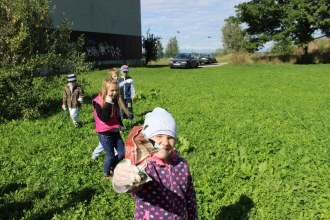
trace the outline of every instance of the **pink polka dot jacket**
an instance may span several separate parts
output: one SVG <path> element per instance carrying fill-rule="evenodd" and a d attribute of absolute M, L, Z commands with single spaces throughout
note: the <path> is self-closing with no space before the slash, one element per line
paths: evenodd
<path fill-rule="evenodd" d="M 135 208 L 134 220 L 148 220 L 152 219 L 161 220 L 193 220 L 198 219 L 197 210 L 196 194 L 187 162 L 175 152 L 173 152 L 173 158 L 170 164 L 164 164 L 163 161 L 155 157 L 150 157 L 148 160 L 148 164 L 144 171 L 151 177 L 152 181 L 146 183 L 140 186 L 138 191 L 134 194 Z"/>

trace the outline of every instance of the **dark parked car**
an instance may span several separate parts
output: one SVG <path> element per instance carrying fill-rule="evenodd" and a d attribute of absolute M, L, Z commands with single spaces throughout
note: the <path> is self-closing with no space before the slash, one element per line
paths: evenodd
<path fill-rule="evenodd" d="M 190 53 L 179 53 L 174 57 L 176 58 L 171 59 L 169 63 L 170 68 L 197 68 L 199 64 L 199 62 L 198 57 Z"/>
<path fill-rule="evenodd" d="M 215 57 L 213 55 L 209 54 L 200 54 L 199 59 L 199 64 L 208 64 L 217 63 L 217 61 Z"/>

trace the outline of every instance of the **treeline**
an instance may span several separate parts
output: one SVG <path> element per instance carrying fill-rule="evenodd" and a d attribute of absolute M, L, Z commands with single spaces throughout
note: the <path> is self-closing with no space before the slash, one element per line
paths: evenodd
<path fill-rule="evenodd" d="M 271 49 L 272 53 L 278 53 L 282 55 L 292 55 L 297 47 L 302 49 L 302 53 L 301 62 L 314 62 L 309 55 L 309 44 L 320 37 L 330 37 L 330 6 L 329 1 L 325 0 L 290 1 L 270 0 L 263 0 L 261 1 L 250 1 L 239 4 L 235 6 L 236 10 L 236 16 L 231 16 L 225 20 L 225 25 L 222 29 L 223 43 L 223 53 L 246 52 L 253 53 L 263 48 L 266 43 L 272 42 L 274 43 Z"/>
<path fill-rule="evenodd" d="M 290 63 L 295 64 L 306 63 L 313 64 L 326 63 L 330 63 L 330 38 L 322 38 L 311 42 L 308 44 L 309 50 L 308 54 L 306 55 L 303 54 L 303 49 L 298 47 L 299 46 L 292 45 L 287 48 L 278 48 L 273 46 L 266 52 L 258 52 L 250 53 L 245 51 L 233 52 L 229 53 L 222 50 L 217 51 L 216 55 L 218 59 L 222 62 L 227 62 L 237 64 L 249 64 L 256 63 L 271 64 Z"/>

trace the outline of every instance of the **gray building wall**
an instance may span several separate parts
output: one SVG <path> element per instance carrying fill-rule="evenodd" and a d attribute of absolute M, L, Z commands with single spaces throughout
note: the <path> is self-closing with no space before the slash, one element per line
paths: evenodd
<path fill-rule="evenodd" d="M 55 7 L 53 18 L 53 23 L 58 26 L 64 17 L 73 23 L 72 29 L 74 38 L 84 33 L 86 42 L 86 52 L 90 61 L 95 61 L 99 64 L 107 64 L 116 63 L 120 64 L 124 63 L 129 64 L 138 64 L 141 59 L 142 48 L 141 43 L 141 13 L 140 0 L 67 0 L 52 0 L 51 5 Z"/>

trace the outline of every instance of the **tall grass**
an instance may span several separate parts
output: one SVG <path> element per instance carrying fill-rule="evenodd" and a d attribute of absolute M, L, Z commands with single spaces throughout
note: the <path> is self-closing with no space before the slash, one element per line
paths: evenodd
<path fill-rule="evenodd" d="M 122 135 L 126 137 L 131 126 L 143 124 L 144 114 L 159 105 L 169 110 L 176 119 L 179 137 L 176 149 L 188 160 L 197 192 L 199 219 L 325 219 L 330 217 L 329 135 L 330 127 L 330 65 L 255 65 L 226 65 L 218 67 L 193 69 L 189 70 L 173 69 L 162 65 L 145 68 L 132 68 L 130 73 L 136 83 L 139 99 L 134 103 L 135 121 L 124 121 L 128 128 Z M 90 102 L 100 88 L 102 79 L 107 75 L 106 70 L 94 72 L 87 76 L 90 86 L 86 87 L 86 104 L 80 109 L 80 116 L 85 125 L 80 129 L 74 129 L 67 112 L 62 111 L 60 105 L 54 115 L 33 121 L 25 121 L 19 120 L 0 125 L 1 174 L 0 179 L 0 219 L 132 219 L 134 205 L 130 195 L 119 195 L 112 190 L 111 183 L 102 179 L 104 154 L 96 161 L 91 160 L 91 153 L 98 142 L 94 127 L 92 108 Z M 53 92 L 54 96 L 61 97 L 62 88 L 56 88 Z"/>
<path fill-rule="evenodd" d="M 256 52 L 254 53 L 240 52 L 229 54 L 217 54 L 216 56 L 218 61 L 230 63 L 235 64 L 251 64 L 255 63 L 264 64 L 278 64 L 289 63 L 293 64 L 298 63 L 303 63 L 304 60 L 308 60 L 308 64 L 315 63 L 313 64 L 326 63 L 330 63 L 330 38 L 323 38 L 310 42 L 308 46 L 309 50 L 307 57 L 303 55 L 302 48 L 295 47 L 293 54 L 280 54 L 268 52 Z"/>

